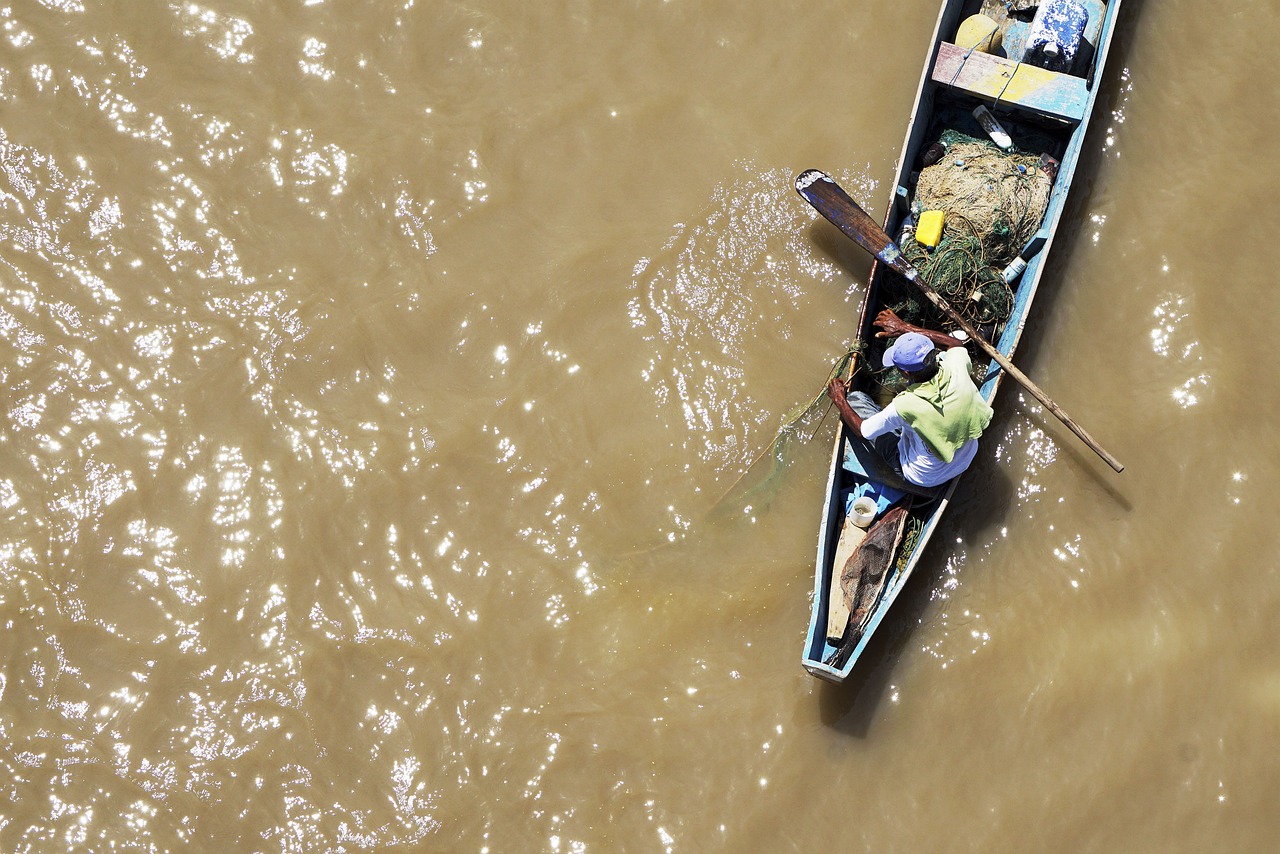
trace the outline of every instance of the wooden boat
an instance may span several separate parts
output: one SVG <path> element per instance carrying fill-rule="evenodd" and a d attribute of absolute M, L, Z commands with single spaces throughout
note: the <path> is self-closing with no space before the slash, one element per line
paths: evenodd
<path fill-rule="evenodd" d="M 1060 73 L 1021 62 L 1033 23 L 996 0 L 946 0 L 937 19 L 898 166 L 883 231 L 896 236 L 911 207 L 912 189 L 926 151 L 937 139 L 941 128 L 957 129 L 978 138 L 984 133 L 972 111 L 981 104 L 987 106 L 1020 149 L 1039 150 L 1059 162 L 1040 228 L 1024 252 L 1026 267 L 1013 282 L 1013 304 L 1007 321 L 983 330 L 1000 353 L 1011 358 L 1019 342 L 1064 209 L 1102 77 L 1122 0 L 1082 0 L 1089 17 L 1072 66 Z M 841 424 L 835 440 L 818 538 L 812 614 L 802 658 L 803 667 L 813 675 L 836 684 L 845 681 L 906 584 L 949 505 L 957 480 L 917 495 L 893 489 L 869 458 L 866 443 Z M 883 252 L 873 265 L 859 315 L 860 340 L 868 343 L 867 361 L 877 368 L 884 343 L 875 343 L 873 320 L 887 304 L 891 277 L 896 276 Z M 956 41 L 962 22 L 971 26 L 983 13 L 1001 28 L 1000 50 L 988 54 Z M 904 507 L 893 521 L 875 522 L 870 534 L 854 529 L 849 511 L 856 496 L 874 502 L 876 515 L 883 519 L 891 508 Z M 991 404 L 1005 373 L 993 360 L 979 389 Z M 875 544 L 859 571 L 848 558 L 854 541 Z M 818 207 L 803 185 L 818 173 L 809 172 L 797 179 L 797 190 Z M 853 612 L 842 634 L 839 630 L 846 611 Z M 854 376 L 851 389 L 866 382 Z M 843 599 L 840 576 L 846 575 Z M 984 364 L 980 350 L 974 364 Z"/>

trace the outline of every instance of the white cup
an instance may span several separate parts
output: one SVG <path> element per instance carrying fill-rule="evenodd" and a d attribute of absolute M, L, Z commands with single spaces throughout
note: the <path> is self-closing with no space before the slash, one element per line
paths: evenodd
<path fill-rule="evenodd" d="M 855 525 L 859 527 L 866 528 L 875 518 L 877 511 L 877 505 L 875 501 L 869 497 L 863 496 L 856 499 L 853 503 L 850 512 Z"/>

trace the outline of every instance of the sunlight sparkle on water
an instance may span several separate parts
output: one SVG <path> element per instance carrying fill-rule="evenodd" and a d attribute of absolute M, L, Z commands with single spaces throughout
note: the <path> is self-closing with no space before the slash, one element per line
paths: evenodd
<path fill-rule="evenodd" d="M 1238 486 L 1243 484 L 1249 478 L 1243 471 L 1237 471 L 1232 473 L 1230 480 L 1233 486 Z M 1243 502 L 1240 494 L 1229 494 L 1229 498 L 1232 504 L 1239 505 Z"/>
<path fill-rule="evenodd" d="M 327 44 L 313 37 L 307 39 L 303 48 L 303 54 L 306 59 L 299 62 L 299 66 L 304 73 L 314 76 L 326 81 L 330 80 L 334 75 L 334 71 L 324 66 L 321 62 L 324 58 L 327 51 Z"/>

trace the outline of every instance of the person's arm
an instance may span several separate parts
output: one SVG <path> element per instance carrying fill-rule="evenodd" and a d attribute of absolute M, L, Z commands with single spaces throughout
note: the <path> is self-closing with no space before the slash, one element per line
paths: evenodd
<path fill-rule="evenodd" d="M 945 333 L 931 330 L 908 323 L 902 320 L 890 309 L 884 309 L 876 317 L 874 325 L 880 327 L 882 331 L 876 333 L 876 338 L 897 337 L 906 333 L 913 332 L 921 334 L 928 338 L 934 345 L 942 349 L 948 349 L 964 346 L 965 342 Z"/>
<path fill-rule="evenodd" d="M 847 385 L 841 378 L 834 378 L 829 384 L 826 391 L 827 395 L 832 401 L 842 420 L 856 435 L 861 436 L 863 419 L 852 409 L 847 400 Z"/>

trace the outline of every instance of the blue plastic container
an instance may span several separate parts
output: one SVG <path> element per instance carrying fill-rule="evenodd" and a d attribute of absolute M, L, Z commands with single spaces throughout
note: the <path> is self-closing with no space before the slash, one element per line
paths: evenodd
<path fill-rule="evenodd" d="M 1024 62 L 1056 72 L 1070 73 L 1081 45 L 1089 18 L 1089 12 L 1079 0 L 1044 0 L 1039 6 L 1031 24 L 1025 44 Z"/>

